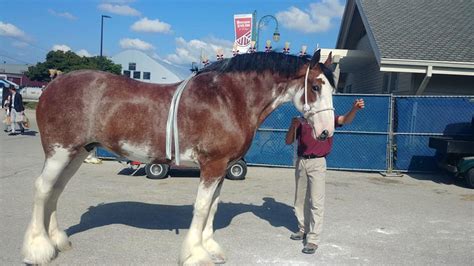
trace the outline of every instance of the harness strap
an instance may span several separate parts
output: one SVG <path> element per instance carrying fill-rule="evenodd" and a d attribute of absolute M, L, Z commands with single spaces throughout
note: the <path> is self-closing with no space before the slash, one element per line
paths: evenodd
<path fill-rule="evenodd" d="M 172 157 L 172 144 L 174 140 L 175 164 L 180 165 L 179 148 L 179 135 L 177 119 L 177 115 L 178 111 L 179 103 L 182 93 L 186 87 L 187 83 L 196 75 L 193 73 L 185 80 L 179 85 L 175 92 L 171 101 L 167 122 L 166 133 L 166 158 L 171 161 Z"/>

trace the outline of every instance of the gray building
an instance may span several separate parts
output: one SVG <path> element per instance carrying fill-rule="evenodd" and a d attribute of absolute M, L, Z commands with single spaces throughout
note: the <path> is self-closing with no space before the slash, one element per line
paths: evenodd
<path fill-rule="evenodd" d="M 154 83 L 166 84 L 178 82 L 184 79 L 192 73 L 189 70 L 181 69 L 180 68 L 159 60 L 154 59 L 141 51 L 133 50 L 125 50 L 116 55 L 111 58 L 113 62 L 122 66 L 122 75 L 124 75 L 137 80 L 145 82 Z"/>
<path fill-rule="evenodd" d="M 355 93 L 386 93 L 416 95 L 474 95 L 474 2 L 469 0 L 431 1 L 407 0 L 347 0 L 336 46 L 337 50 L 343 51 L 346 56 L 335 61 L 339 63 L 340 71 L 338 86 L 338 92 Z M 348 56 L 351 52 L 357 56 Z"/>

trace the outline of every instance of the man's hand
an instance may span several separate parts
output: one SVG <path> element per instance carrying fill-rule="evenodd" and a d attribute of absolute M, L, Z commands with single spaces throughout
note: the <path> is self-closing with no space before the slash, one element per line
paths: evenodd
<path fill-rule="evenodd" d="M 295 117 L 292 119 L 291 126 L 293 129 L 298 127 L 299 126 L 301 122 L 300 123 L 300 118 L 296 117 Z"/>
<path fill-rule="evenodd" d="M 365 108 L 365 104 L 363 99 L 357 99 L 354 101 L 353 108 L 351 109 L 356 110 L 357 110 L 357 111 L 362 109 Z"/>

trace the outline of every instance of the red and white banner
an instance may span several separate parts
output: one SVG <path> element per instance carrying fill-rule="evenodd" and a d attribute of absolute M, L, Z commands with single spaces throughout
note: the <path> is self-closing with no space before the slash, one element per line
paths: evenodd
<path fill-rule="evenodd" d="M 235 39 L 234 45 L 238 48 L 239 53 L 246 53 L 250 47 L 252 38 L 253 20 L 253 14 L 238 14 L 234 16 Z"/>

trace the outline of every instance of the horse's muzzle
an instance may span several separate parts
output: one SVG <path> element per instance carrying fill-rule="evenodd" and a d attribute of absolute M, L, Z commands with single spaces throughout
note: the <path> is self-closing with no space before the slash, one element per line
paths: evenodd
<path fill-rule="evenodd" d="M 328 138 L 329 134 L 329 131 L 327 130 L 323 130 L 319 137 L 318 136 L 318 140 L 323 141 L 324 141 Z"/>

